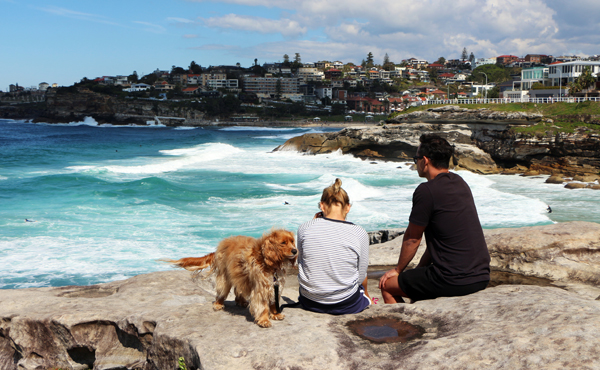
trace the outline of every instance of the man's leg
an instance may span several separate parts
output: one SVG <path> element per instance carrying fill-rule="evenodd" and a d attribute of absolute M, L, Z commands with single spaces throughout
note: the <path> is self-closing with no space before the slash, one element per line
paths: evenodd
<path fill-rule="evenodd" d="M 398 276 L 392 276 L 385 282 L 384 286 L 381 290 L 382 296 L 386 304 L 391 303 L 404 303 L 403 297 L 409 297 L 401 289 L 398 283 Z"/>

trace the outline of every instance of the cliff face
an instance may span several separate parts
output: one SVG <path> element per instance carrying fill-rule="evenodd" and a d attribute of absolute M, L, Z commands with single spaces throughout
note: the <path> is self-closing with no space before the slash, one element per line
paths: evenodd
<path fill-rule="evenodd" d="M 55 89 L 48 92 L 45 107 L 38 107 L 34 109 L 19 108 L 19 112 L 4 110 L 6 118 L 30 118 L 37 122 L 66 122 L 81 121 L 86 117 L 92 117 L 99 123 L 124 124 L 137 124 L 146 125 L 146 121 L 155 121 L 155 117 L 159 116 L 160 123 L 168 125 L 198 125 L 203 124 L 204 113 L 198 110 L 173 106 L 170 102 L 154 100 L 120 99 L 108 95 L 95 93 L 86 89 L 81 89 L 76 93 L 57 93 Z"/>

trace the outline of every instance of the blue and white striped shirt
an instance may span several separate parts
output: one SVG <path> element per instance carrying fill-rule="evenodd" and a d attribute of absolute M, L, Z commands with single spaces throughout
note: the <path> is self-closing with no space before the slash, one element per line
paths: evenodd
<path fill-rule="evenodd" d="M 303 224 L 299 227 L 297 235 L 298 261 L 299 272 L 298 277 L 301 295 L 315 302 L 326 304 L 333 304 L 341 302 L 354 294 L 367 275 L 367 270 L 369 258 L 369 236 L 363 228 L 350 222 L 334 220 L 326 218 L 317 218 Z"/>

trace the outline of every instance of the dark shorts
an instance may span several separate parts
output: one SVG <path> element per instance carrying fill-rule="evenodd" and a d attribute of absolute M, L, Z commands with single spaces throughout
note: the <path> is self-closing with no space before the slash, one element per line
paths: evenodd
<path fill-rule="evenodd" d="M 468 295 L 484 289 L 488 286 L 489 281 L 485 281 L 464 285 L 452 285 L 445 282 L 434 272 L 431 266 L 421 267 L 405 271 L 398 276 L 398 283 L 403 292 L 413 301 L 432 299 L 439 297 L 448 297 Z"/>
<path fill-rule="evenodd" d="M 334 315 L 351 314 L 362 312 L 365 309 L 370 305 L 370 300 L 364 293 L 364 288 L 360 284 L 358 289 L 352 296 L 341 302 L 333 304 L 324 304 L 313 301 L 299 294 L 299 301 L 304 309 L 307 310 L 320 313 L 325 313 Z"/>

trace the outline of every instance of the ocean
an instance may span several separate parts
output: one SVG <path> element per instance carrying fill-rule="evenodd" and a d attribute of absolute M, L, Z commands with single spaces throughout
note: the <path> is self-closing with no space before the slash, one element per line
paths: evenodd
<path fill-rule="evenodd" d="M 406 163 L 365 161 L 339 153 L 313 156 L 289 151 L 271 152 L 291 137 L 306 133 L 336 131 L 332 128 L 208 127 L 201 128 L 152 126 L 144 127 L 99 125 L 90 117 L 84 121 L 67 124 L 37 124 L 0 119 L 0 289 L 94 284 L 128 278 L 138 274 L 172 269 L 157 259 L 203 255 L 214 250 L 220 239 L 233 235 L 259 236 L 274 226 L 296 231 L 299 225 L 313 217 L 323 189 L 339 177 L 353 204 L 348 219 L 369 231 L 406 226 L 411 206 L 412 192 L 424 180 Z M 472 190 L 483 227 L 492 228 L 529 226 L 576 220 L 600 222 L 600 192 L 589 189 L 568 190 L 559 185 L 544 183 L 547 176 L 531 177 L 492 175 L 485 176 L 460 171 Z M 546 212 L 549 204 L 553 213 Z"/>

